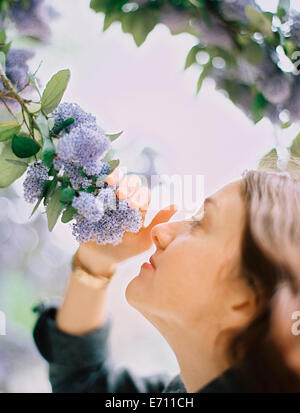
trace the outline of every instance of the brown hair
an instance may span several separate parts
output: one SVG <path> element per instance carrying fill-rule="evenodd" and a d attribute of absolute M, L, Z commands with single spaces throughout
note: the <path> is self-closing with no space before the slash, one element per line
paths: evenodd
<path fill-rule="evenodd" d="M 243 175 L 242 184 L 242 194 L 246 204 L 246 220 L 242 248 L 242 263 L 243 273 L 249 282 L 257 292 L 257 299 L 261 307 L 259 313 L 251 323 L 235 337 L 231 345 L 230 354 L 236 365 L 238 370 L 244 378 L 247 391 L 264 392 L 300 392 L 300 378 L 286 362 L 284 355 L 272 332 L 272 319 L 277 301 L 275 299 L 283 285 L 288 287 L 293 294 L 299 298 L 300 266 L 300 181 L 291 177 L 287 174 L 262 171 L 248 171 Z M 300 299 L 298 299 L 299 308 L 294 310 L 300 310 Z"/>

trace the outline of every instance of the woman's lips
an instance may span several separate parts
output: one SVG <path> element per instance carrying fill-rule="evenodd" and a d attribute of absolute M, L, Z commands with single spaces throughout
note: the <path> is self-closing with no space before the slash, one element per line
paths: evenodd
<path fill-rule="evenodd" d="M 152 257 L 151 257 L 149 261 L 151 262 L 146 262 L 142 265 L 142 269 L 143 268 L 151 270 L 155 270 L 156 267 L 155 267 Z"/>
<path fill-rule="evenodd" d="M 148 262 L 146 262 L 142 264 L 142 268 L 147 269 L 154 271 L 154 268 L 152 264 Z"/>

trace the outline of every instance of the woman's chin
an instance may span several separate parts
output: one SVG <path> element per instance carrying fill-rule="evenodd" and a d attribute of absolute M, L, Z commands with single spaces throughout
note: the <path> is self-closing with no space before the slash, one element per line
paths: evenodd
<path fill-rule="evenodd" d="M 138 296 L 139 295 L 138 292 L 140 289 L 136 284 L 138 280 L 138 275 L 137 275 L 129 282 L 125 290 L 125 297 L 127 301 L 130 305 L 134 306 L 134 302 L 135 303 Z"/>
<path fill-rule="evenodd" d="M 148 279 L 144 277 L 140 274 L 144 272 L 144 270 L 140 268 L 140 272 L 133 278 L 131 280 L 128 284 L 125 290 L 125 297 L 127 301 L 131 306 L 136 307 L 142 304 L 146 301 L 149 294 L 149 285 L 147 285 L 147 282 L 144 282 Z"/>

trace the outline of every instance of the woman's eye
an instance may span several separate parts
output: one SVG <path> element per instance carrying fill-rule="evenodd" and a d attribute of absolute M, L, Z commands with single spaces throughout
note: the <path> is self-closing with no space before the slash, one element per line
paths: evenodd
<path fill-rule="evenodd" d="M 204 211 L 201 212 L 201 213 L 197 215 L 193 215 L 191 218 L 191 222 L 190 223 L 192 227 L 202 226 L 201 225 L 201 223 L 203 219 L 204 215 Z"/>

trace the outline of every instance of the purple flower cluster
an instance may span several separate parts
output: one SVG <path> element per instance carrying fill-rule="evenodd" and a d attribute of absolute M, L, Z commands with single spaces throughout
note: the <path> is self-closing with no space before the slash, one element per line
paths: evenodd
<path fill-rule="evenodd" d="M 114 187 L 107 187 L 102 189 L 97 197 L 99 201 L 103 207 L 105 211 L 108 209 L 116 209 L 117 204 L 117 200 L 116 193 Z"/>
<path fill-rule="evenodd" d="M 101 177 L 108 174 L 110 170 L 110 167 L 108 163 L 106 162 L 102 162 L 102 165 L 100 170 L 97 174 L 96 173 L 97 177 Z"/>
<path fill-rule="evenodd" d="M 7 77 L 18 90 L 23 88 L 28 82 L 27 74 L 29 69 L 27 61 L 34 56 L 34 53 L 31 51 L 23 49 L 10 49 L 7 54 L 6 58 L 5 71 Z M 0 78 L 0 90 L 4 90 L 4 86 Z"/>
<path fill-rule="evenodd" d="M 97 131 L 89 127 L 89 124 L 83 124 L 83 125 L 73 128 L 69 134 L 65 134 L 58 142 L 56 147 L 57 153 L 60 159 L 71 162 L 78 166 L 82 166 L 87 175 L 94 175 L 100 172 L 102 168 L 102 163 L 100 158 L 104 156 L 110 146 L 110 141 L 108 137 L 99 131 Z"/>
<path fill-rule="evenodd" d="M 92 240 L 99 244 L 104 244 L 111 243 L 115 246 L 121 242 L 123 235 L 126 230 L 132 232 L 138 232 L 142 224 L 142 216 L 139 210 L 131 208 L 127 200 L 117 200 L 115 209 L 107 208 L 101 220 L 97 222 L 91 222 L 85 216 L 75 215 L 75 221 L 72 225 L 72 233 L 80 243 L 86 242 Z"/>
<path fill-rule="evenodd" d="M 42 194 L 44 182 L 48 179 L 48 168 L 40 160 L 36 160 L 31 164 L 29 165 L 27 170 L 26 177 L 23 183 L 24 197 L 27 202 L 32 203 L 36 201 Z"/>
<path fill-rule="evenodd" d="M 62 103 L 53 111 L 52 115 L 55 120 L 55 126 L 70 118 L 74 119 L 73 123 L 61 132 L 62 136 L 57 142 L 56 149 L 59 160 L 71 163 L 77 167 L 82 167 L 84 171 L 87 175 L 103 175 L 103 163 L 101 160 L 106 153 L 110 146 L 110 139 L 106 136 L 104 132 L 96 123 L 96 118 L 92 115 L 82 110 L 79 105 L 72 103 Z"/>
<path fill-rule="evenodd" d="M 29 36 L 37 38 L 43 41 L 47 41 L 50 39 L 51 31 L 48 25 L 49 20 L 53 19 L 58 15 L 56 11 L 50 6 L 45 5 L 43 0 L 32 0 L 20 1 L 12 1 L 6 13 L 9 19 L 15 23 L 20 34 L 24 36 Z"/>
<path fill-rule="evenodd" d="M 110 243 L 117 244 L 122 240 L 124 231 L 137 232 L 142 224 L 142 216 L 139 210 L 131 208 L 128 201 L 119 200 L 116 195 L 117 186 L 109 186 L 104 179 L 110 172 L 110 164 L 102 159 L 112 143 L 105 133 L 97 124 L 94 116 L 84 111 L 79 105 L 72 103 L 61 103 L 52 113 L 55 127 L 68 119 L 73 118 L 74 122 L 62 130 L 56 140 L 56 148 L 57 156 L 53 162 L 54 168 L 60 173 L 64 172 L 74 189 L 80 192 L 72 199 L 72 205 L 78 212 L 72 217 L 76 220 L 72 223 L 72 233 L 80 243 L 93 240 L 100 244 Z M 91 192 L 83 191 L 94 184 L 95 179 L 95 190 Z"/>
<path fill-rule="evenodd" d="M 66 176 L 67 176 L 73 188 L 73 189 L 78 190 L 81 188 L 85 189 L 92 185 L 92 179 L 83 176 L 80 172 L 80 171 L 79 167 L 75 165 L 71 162 L 65 161 L 61 159 L 57 158 L 56 157 L 53 161 L 54 168 L 59 172 L 61 173 L 65 172 Z"/>
<path fill-rule="evenodd" d="M 290 32 L 291 40 L 298 46 L 300 46 L 300 13 L 295 11 L 294 10 L 291 14 L 291 19 Z"/>
<path fill-rule="evenodd" d="M 91 193 L 83 192 L 81 191 L 78 197 L 74 197 L 72 202 L 72 206 L 77 209 L 78 213 L 85 217 L 89 221 L 93 223 L 99 221 L 103 217 L 104 213 L 104 209 L 103 204 L 99 198 L 99 196 L 96 196 Z"/>
<path fill-rule="evenodd" d="M 97 130 L 96 117 L 89 113 L 84 111 L 78 104 L 74 103 L 65 102 L 58 105 L 59 106 L 51 113 L 55 120 L 55 126 L 66 120 L 70 118 L 74 118 L 74 122 L 71 125 L 64 129 L 64 131 L 69 133 L 72 129 L 82 125 L 82 124 L 86 125 L 88 124 L 90 128 Z"/>
<path fill-rule="evenodd" d="M 292 90 L 291 83 L 288 77 L 281 73 L 279 74 L 275 74 L 267 78 L 262 82 L 259 82 L 258 86 L 261 91 L 268 101 L 274 104 L 281 104 L 285 102 L 290 98 Z"/>
<path fill-rule="evenodd" d="M 207 24 L 204 20 L 200 19 L 194 21 L 194 26 L 202 42 L 210 46 L 217 46 L 226 50 L 230 51 L 233 47 L 233 41 L 230 35 L 226 29 L 221 25 L 217 18 L 210 16 L 210 20 L 211 24 L 207 26 Z"/>
<path fill-rule="evenodd" d="M 221 10 L 222 14 L 226 20 L 231 21 L 242 21 L 242 22 L 247 24 L 248 20 L 246 16 L 245 11 L 246 6 L 250 6 L 254 8 L 258 8 L 254 0 L 223 0 L 221 4 Z"/>

